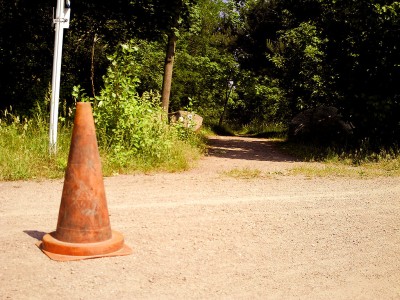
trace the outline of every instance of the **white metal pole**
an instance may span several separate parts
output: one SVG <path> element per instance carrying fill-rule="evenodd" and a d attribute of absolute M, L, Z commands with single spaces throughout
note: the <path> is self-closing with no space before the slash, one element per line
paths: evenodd
<path fill-rule="evenodd" d="M 49 150 L 51 154 L 55 154 L 57 150 L 57 141 L 58 119 L 59 103 L 60 85 L 61 67 L 62 55 L 63 33 L 63 29 L 69 27 L 69 21 L 70 11 L 69 7 L 65 8 L 64 0 L 57 0 L 56 15 L 53 21 L 55 24 L 55 36 L 54 53 L 53 60 L 52 83 L 52 96 L 50 106 L 50 115 L 49 146 Z"/>

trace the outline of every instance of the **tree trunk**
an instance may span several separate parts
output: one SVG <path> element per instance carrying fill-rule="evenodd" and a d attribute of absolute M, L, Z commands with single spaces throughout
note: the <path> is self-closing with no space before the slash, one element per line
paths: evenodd
<path fill-rule="evenodd" d="M 225 97 L 225 101 L 222 114 L 221 115 L 219 121 L 219 126 L 222 126 L 224 119 L 225 114 L 227 109 L 229 98 L 233 88 L 233 83 L 231 84 L 228 80 L 226 93 Z"/>
<path fill-rule="evenodd" d="M 173 32 L 172 34 L 168 35 L 168 42 L 166 51 L 166 55 L 164 67 L 164 72 L 162 90 L 162 107 L 165 112 L 168 113 L 171 88 L 172 78 L 173 66 L 174 62 L 175 50 L 177 38 Z"/>
<path fill-rule="evenodd" d="M 94 34 L 92 46 L 91 57 L 91 76 L 90 76 L 92 87 L 92 93 L 94 98 L 96 98 L 95 90 L 94 79 L 94 74 L 95 76 L 94 69 L 94 63 L 95 49 L 95 45 L 97 41 L 97 34 Z"/>

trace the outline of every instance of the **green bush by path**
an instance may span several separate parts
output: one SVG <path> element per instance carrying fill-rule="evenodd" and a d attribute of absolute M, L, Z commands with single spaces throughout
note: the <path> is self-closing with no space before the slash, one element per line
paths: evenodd
<path fill-rule="evenodd" d="M 76 99 L 89 101 L 93 102 L 95 120 L 99 145 L 106 157 L 106 170 L 110 169 L 119 170 L 118 172 L 129 172 L 133 170 L 145 170 L 160 169 L 169 171 L 187 169 L 194 157 L 199 155 L 198 146 L 200 141 L 191 130 L 178 125 L 174 126 L 169 125 L 166 114 L 162 110 L 160 96 L 157 92 L 143 92 L 140 96 L 137 91 L 141 82 L 137 76 L 143 71 L 143 66 L 140 62 L 144 45 L 131 41 L 119 46 L 113 55 L 109 56 L 110 65 L 104 78 L 104 85 L 97 98 L 89 99 L 83 95 L 80 87 L 74 87 L 74 95 Z"/>
<path fill-rule="evenodd" d="M 122 173 L 161 171 L 179 171 L 188 169 L 200 156 L 203 142 L 201 138 L 191 130 L 180 125 L 169 125 L 166 117 L 160 107 L 160 98 L 158 94 L 150 91 L 139 95 L 137 89 L 139 82 L 137 74 L 141 72 L 141 66 L 137 62 L 140 48 L 131 42 L 120 46 L 114 54 L 109 57 L 110 66 L 104 80 L 104 86 L 97 98 L 90 100 L 79 86 L 74 87 L 73 95 L 77 100 L 93 102 L 94 117 L 99 147 L 105 176 Z M 57 155 L 50 156 L 48 150 L 48 116 L 38 104 L 35 111 L 31 112 L 32 117 L 25 118 L 6 110 L 0 115 L 0 180 L 12 180 L 36 178 L 57 178 L 62 177 L 67 163 L 72 123 L 72 110 L 60 117 L 58 148 Z"/>
<path fill-rule="evenodd" d="M 49 123 L 42 118 L 29 119 L 16 116 L 8 111 L 2 111 L 0 117 L 0 181 L 57 178 L 62 178 L 66 169 L 71 138 L 72 126 L 65 126 L 62 122 L 59 130 L 56 155 L 49 155 Z M 185 170 L 191 167 L 201 155 L 203 142 L 200 136 L 190 133 L 190 140 L 182 141 L 175 137 L 170 141 L 171 145 L 162 155 L 144 153 L 136 155 L 128 151 L 114 152 L 110 147 L 100 144 L 100 153 L 104 176 L 142 172 L 162 171 L 173 172 Z"/>

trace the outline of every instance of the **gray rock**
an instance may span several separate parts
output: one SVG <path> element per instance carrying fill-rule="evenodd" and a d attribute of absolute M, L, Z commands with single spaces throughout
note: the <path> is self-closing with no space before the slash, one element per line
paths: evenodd
<path fill-rule="evenodd" d="M 344 141 L 346 139 L 352 134 L 354 128 L 352 124 L 344 121 L 337 108 L 330 106 L 321 106 L 319 107 L 305 110 L 294 117 L 291 121 L 289 127 L 289 139 L 293 140 L 314 141 L 324 143 L 328 143 Z"/>
<path fill-rule="evenodd" d="M 178 123 L 178 122 L 182 123 L 185 128 L 191 128 L 196 132 L 201 128 L 203 120 L 203 118 L 193 112 L 183 111 L 184 110 L 179 110 L 179 111 L 168 114 L 169 119 L 171 124 L 172 123 Z"/>

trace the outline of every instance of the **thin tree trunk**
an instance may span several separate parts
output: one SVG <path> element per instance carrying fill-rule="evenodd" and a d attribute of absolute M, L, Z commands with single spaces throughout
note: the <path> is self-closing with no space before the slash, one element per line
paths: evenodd
<path fill-rule="evenodd" d="M 227 86 L 225 101 L 222 114 L 221 115 L 219 121 L 219 126 L 222 126 L 223 122 L 227 107 L 229 99 L 231 93 L 233 88 L 233 84 L 230 84 L 230 82 L 228 82 L 228 88 Z"/>
<path fill-rule="evenodd" d="M 177 38 L 174 34 L 170 34 L 168 37 L 168 42 L 167 46 L 165 62 L 164 67 L 164 72 L 162 90 L 162 107 L 165 112 L 168 113 L 171 88 L 173 68 L 175 52 L 175 50 Z"/>
<path fill-rule="evenodd" d="M 94 61 L 95 49 L 95 45 L 97 41 L 97 34 L 95 34 L 93 38 L 93 41 L 91 55 L 91 75 L 92 93 L 94 98 L 96 98 L 95 92 L 94 79 Z"/>

